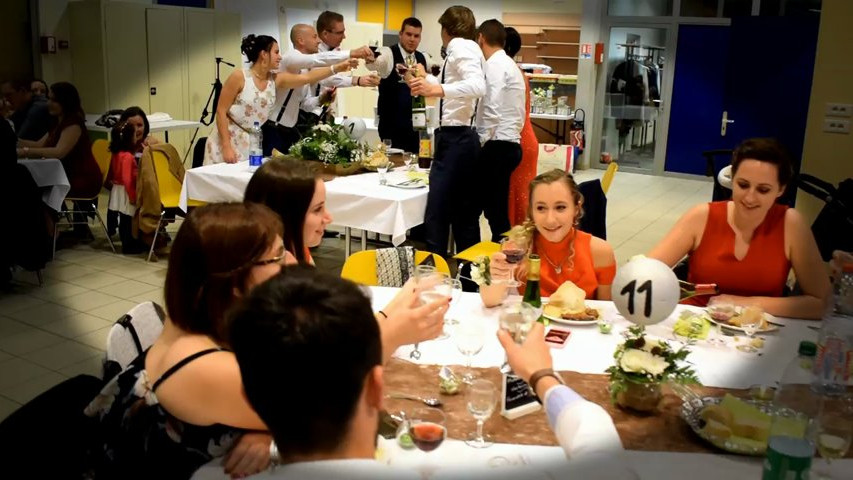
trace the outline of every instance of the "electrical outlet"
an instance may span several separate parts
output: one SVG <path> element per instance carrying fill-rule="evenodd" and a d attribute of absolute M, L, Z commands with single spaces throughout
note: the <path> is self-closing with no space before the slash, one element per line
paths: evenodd
<path fill-rule="evenodd" d="M 831 103 L 827 103 L 825 113 L 826 116 L 844 117 L 849 117 L 853 116 L 853 104 Z"/>
<path fill-rule="evenodd" d="M 850 120 L 835 118 L 825 118 L 824 121 L 823 131 L 830 133 L 837 133 L 850 134 Z"/>

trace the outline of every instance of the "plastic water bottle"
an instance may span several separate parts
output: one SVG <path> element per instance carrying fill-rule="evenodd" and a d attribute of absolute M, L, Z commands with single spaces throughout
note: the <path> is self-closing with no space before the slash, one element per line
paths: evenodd
<path fill-rule="evenodd" d="M 853 269 L 845 265 L 844 271 L 835 282 L 834 289 L 834 308 L 824 316 L 818 340 L 816 360 L 814 364 L 813 373 L 812 390 L 818 393 L 832 395 L 844 394 L 850 379 L 853 360 Z"/>
<path fill-rule="evenodd" d="M 262 131 L 259 122 L 255 121 L 251 131 L 251 139 L 249 157 L 249 171 L 255 171 L 262 165 L 263 161 L 262 136 Z"/>
<path fill-rule="evenodd" d="M 766 456 L 763 467 L 763 480 L 808 480 L 815 449 L 814 443 L 810 440 L 809 429 L 812 420 L 817 416 L 819 405 L 819 398 L 811 391 L 812 367 L 817 347 L 813 342 L 801 341 L 796 355 L 784 370 L 773 404 L 778 410 L 772 421 Z"/>

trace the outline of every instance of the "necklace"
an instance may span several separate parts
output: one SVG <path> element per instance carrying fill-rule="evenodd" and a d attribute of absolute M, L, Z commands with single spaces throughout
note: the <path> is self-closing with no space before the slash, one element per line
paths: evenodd
<path fill-rule="evenodd" d="M 264 80 L 264 77 L 261 75 L 257 73 L 252 69 L 250 67 L 250 70 L 255 77 L 260 80 Z"/>
<path fill-rule="evenodd" d="M 542 255 L 551 266 L 553 267 L 556 274 L 560 275 L 562 271 L 562 266 L 568 259 L 571 254 L 570 252 L 563 260 L 558 263 L 554 263 L 543 250 Z"/>

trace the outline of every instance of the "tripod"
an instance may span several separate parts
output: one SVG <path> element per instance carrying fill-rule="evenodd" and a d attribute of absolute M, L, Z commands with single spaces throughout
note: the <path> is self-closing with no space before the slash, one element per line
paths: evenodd
<path fill-rule="evenodd" d="M 220 78 L 220 64 L 223 63 L 235 68 L 235 65 L 226 61 L 221 57 L 215 57 L 215 80 L 212 84 L 212 88 L 202 112 L 199 122 L 204 125 L 208 126 L 215 122 L 217 106 L 222 88 L 222 84 Z M 193 147 L 199 130 L 198 126 L 194 132 L 184 157 L 184 163 L 185 163 L 190 151 Z M 212 102 L 212 109 L 209 110 Z"/>

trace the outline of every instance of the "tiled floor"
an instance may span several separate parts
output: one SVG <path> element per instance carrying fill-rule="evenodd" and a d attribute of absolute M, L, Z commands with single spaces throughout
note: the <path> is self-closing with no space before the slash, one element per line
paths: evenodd
<path fill-rule="evenodd" d="M 142 257 L 127 257 L 111 253 L 102 231 L 92 226 L 97 239 L 92 243 L 58 251 L 56 258 L 44 271 L 45 285 L 39 288 L 35 274 L 17 271 L 11 290 L 0 292 L 0 420 L 21 405 L 62 380 L 83 373 L 99 374 L 108 331 L 113 322 L 137 303 L 152 300 L 162 304 L 166 262 L 146 263 Z M 608 239 L 613 246 L 619 263 L 626 261 L 630 256 L 647 251 L 664 235 L 681 214 L 693 205 L 710 200 L 712 186 L 711 182 L 617 173 L 608 196 Z M 343 239 L 327 239 L 313 254 L 319 268 L 338 273 L 343 263 Z M 578 181 L 601 177 L 602 171 L 586 170 L 575 175 Z M 176 232 L 177 224 L 168 228 Z"/>

